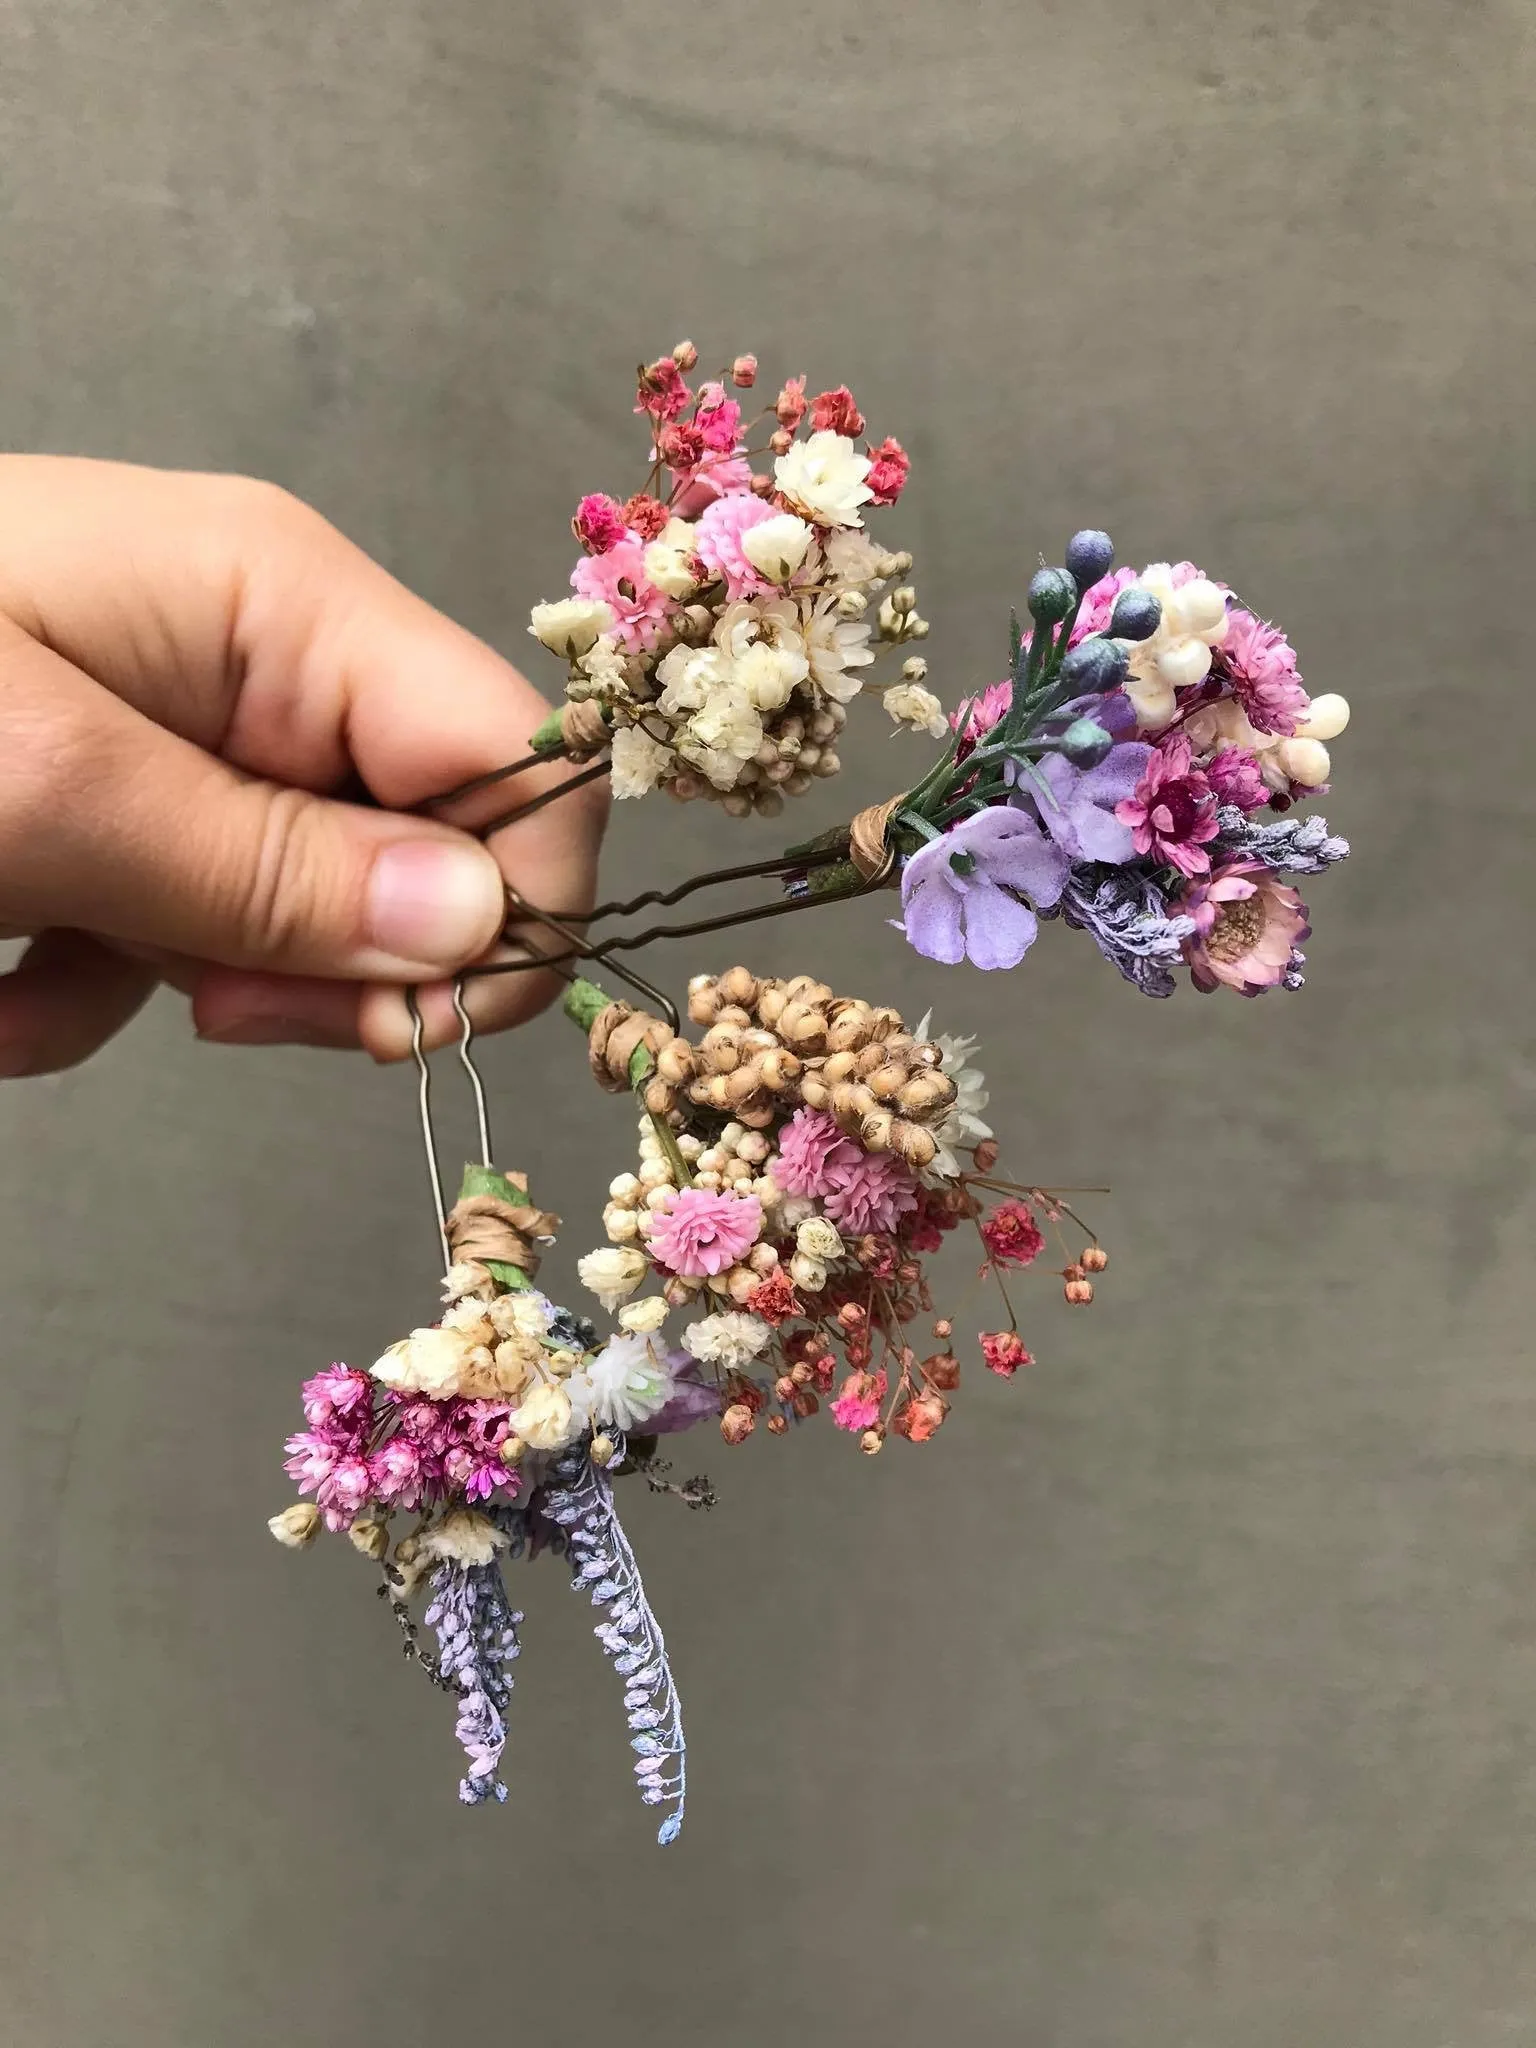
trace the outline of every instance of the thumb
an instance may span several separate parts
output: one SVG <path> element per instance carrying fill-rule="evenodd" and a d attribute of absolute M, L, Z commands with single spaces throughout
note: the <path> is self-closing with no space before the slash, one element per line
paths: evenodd
<path fill-rule="evenodd" d="M 431 822 L 346 804 L 244 774 L 157 725 L 26 634 L 14 628 L 0 640 L 0 742 L 7 764 L 0 786 L 0 919 L 34 927 L 66 925 L 227 965 L 344 979 L 427 979 L 467 963 L 493 944 L 505 915 L 504 883 L 493 855 L 468 835 Z"/>

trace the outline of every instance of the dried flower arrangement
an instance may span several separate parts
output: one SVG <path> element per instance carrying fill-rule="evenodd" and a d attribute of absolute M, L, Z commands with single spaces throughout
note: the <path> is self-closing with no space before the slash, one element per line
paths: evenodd
<path fill-rule="evenodd" d="M 493 1169 L 482 1104 L 483 1154 L 442 1223 L 445 1307 L 363 1373 L 338 1364 L 308 1380 L 287 1467 L 302 1497 L 270 1524 L 294 1548 L 331 1528 L 379 1563 L 410 1654 L 458 1700 L 466 1803 L 505 1795 L 498 1769 L 519 1626 L 502 1571 L 506 1560 L 552 1550 L 606 1614 L 596 1633 L 622 1677 L 641 1798 L 664 1810 L 660 1839 L 678 1834 L 686 1793 L 681 1717 L 666 1650 L 615 1508 L 614 1479 L 633 1472 L 698 1507 L 714 1500 L 704 1480 L 674 1481 L 657 1453 L 662 1439 L 711 1420 L 726 1444 L 785 1435 L 822 1410 L 867 1453 L 936 1436 L 962 1378 L 951 1318 L 937 1315 L 923 1262 L 955 1228 L 974 1228 L 1005 1313 L 978 1341 L 986 1368 L 1006 1379 L 1031 1362 L 1003 1276 L 1058 1250 L 1064 1301 L 1086 1306 L 1108 1256 L 1060 1190 L 1004 1179 L 974 1045 L 804 975 L 775 980 L 738 966 L 688 983 L 689 1038 L 673 1005 L 620 959 L 640 946 L 899 886 L 906 940 L 925 958 L 995 970 L 1019 965 L 1047 920 L 1085 931 L 1127 980 L 1150 996 L 1171 995 L 1181 967 L 1202 991 L 1299 988 L 1308 913 L 1289 877 L 1321 873 L 1349 849 L 1296 804 L 1325 792 L 1347 703 L 1306 693 L 1286 638 L 1188 562 L 1116 571 L 1107 535 L 1086 529 L 1028 585 L 1028 627 L 1013 619 L 1007 676 L 945 712 L 914 655 L 882 691 L 892 719 L 945 744 L 905 790 L 781 856 L 600 908 L 580 929 L 508 890 L 515 958 L 470 973 L 558 968 L 600 1087 L 632 1096 L 639 1114 L 639 1159 L 608 1183 L 603 1244 L 580 1259 L 578 1276 L 616 1326 L 606 1336 L 537 1290 L 538 1256 L 559 1221 L 534 1208 L 522 1178 Z M 698 353 L 687 343 L 640 370 L 636 406 L 651 439 L 649 476 L 633 495 L 580 500 L 572 599 L 535 607 L 531 631 L 567 663 L 566 696 L 522 764 L 559 756 L 611 776 L 615 795 L 715 799 L 730 816 L 770 815 L 835 772 L 876 653 L 926 637 L 904 555 L 875 545 L 863 514 L 898 501 L 910 464 L 895 440 L 859 447 L 865 421 L 846 386 L 808 398 L 799 377 L 750 423 L 734 396 L 757 382 L 754 356 L 691 389 Z M 598 934 L 604 922 L 761 874 L 782 881 L 777 903 L 684 925 Z M 615 1000 L 579 967 L 610 968 L 651 1006 Z M 437 1184 L 418 1029 L 424 1124 Z"/>

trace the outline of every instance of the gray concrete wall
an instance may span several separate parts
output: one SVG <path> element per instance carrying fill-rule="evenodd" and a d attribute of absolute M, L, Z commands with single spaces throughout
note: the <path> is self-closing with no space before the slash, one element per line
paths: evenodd
<path fill-rule="evenodd" d="M 169 998 L 85 1072 L 1 1090 L 0 2013 L 28 2048 L 343 2048 L 444 2038 L 973 2048 L 1493 2048 L 1536 2038 L 1536 1396 L 1528 1332 L 1532 1101 L 1529 873 L 1533 13 L 1519 1 L 1144 6 L 1123 0 L 677 7 L 517 0 L 8 0 L 0 9 L 0 433 L 7 444 L 261 470 L 310 497 L 428 596 L 513 651 L 530 601 L 557 589 L 570 502 L 633 456 L 627 368 L 681 334 L 856 387 L 917 460 L 904 514 L 948 693 L 995 671 L 1006 603 L 1077 523 L 1109 523 L 1131 559 L 1189 552 L 1288 624 L 1311 682 L 1355 700 L 1330 811 L 1357 858 L 1317 891 L 1312 986 L 1293 1001 L 1144 1004 L 1059 932 L 1007 983 L 922 967 L 872 915 L 840 911 L 794 934 L 797 960 L 985 1034 L 1010 1154 L 1041 1179 L 1113 1179 L 1110 1286 L 1086 1318 L 1037 1300 L 1028 1383 L 973 1385 L 939 1444 L 869 1464 L 826 1433 L 711 1459 L 725 1501 L 708 1522 L 641 1500 L 635 1529 L 687 1691 L 696 1781 L 687 1837 L 662 1855 L 632 1802 L 610 1678 L 554 1568 L 531 1577 L 509 1810 L 462 1814 L 444 1704 L 401 1666 L 356 1559 L 282 1555 L 265 1534 L 299 1375 L 334 1355 L 369 1356 L 433 1297 L 432 1251 L 406 1078 L 333 1056 L 199 1048 Z M 552 1020 L 488 1050 L 503 1151 L 571 1221 L 561 1274 L 596 1223 L 594 1155 L 624 1159 L 626 1116 L 585 1086 L 567 1028 Z M 661 852 L 623 817 L 612 858 L 680 874 L 721 847 L 717 824 L 690 815 Z M 981 1305 L 960 1259 L 949 1276 L 967 1330 Z M 787 963 L 782 928 L 749 957 Z M 880 794 L 879 760 L 843 787 Z"/>

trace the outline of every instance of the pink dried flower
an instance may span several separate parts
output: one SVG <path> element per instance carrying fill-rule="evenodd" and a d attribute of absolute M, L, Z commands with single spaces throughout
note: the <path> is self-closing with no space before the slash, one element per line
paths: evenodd
<path fill-rule="evenodd" d="M 758 360 L 755 355 L 748 353 L 735 357 L 731 371 L 732 383 L 739 388 L 749 388 L 755 384 L 758 370 Z"/>
<path fill-rule="evenodd" d="M 756 1197 L 741 1197 L 690 1186 L 682 1190 L 669 1210 L 661 1214 L 648 1242 L 652 1256 L 661 1267 L 682 1277 L 697 1278 L 716 1275 L 741 1262 L 761 1232 L 762 1208 Z"/>
<path fill-rule="evenodd" d="M 629 652 L 653 650 L 668 616 L 669 602 L 664 592 L 647 582 L 644 572 L 644 548 L 638 541 L 625 540 L 602 555 L 582 557 L 571 574 L 571 585 L 581 597 L 608 603 L 614 615 L 613 637 Z"/>
<path fill-rule="evenodd" d="M 410 1510 L 420 1506 L 424 1495 L 427 1467 L 420 1445 L 403 1434 L 397 1434 L 386 1443 L 368 1460 L 374 1496 L 382 1505 Z"/>
<path fill-rule="evenodd" d="M 896 502 L 905 486 L 910 469 L 910 459 L 900 443 L 888 436 L 882 443 L 869 449 L 870 468 L 866 480 L 873 506 L 889 506 Z"/>
<path fill-rule="evenodd" d="M 685 411 L 693 395 L 674 357 L 663 357 L 640 371 L 635 412 L 649 414 L 659 422 L 675 420 Z"/>
<path fill-rule="evenodd" d="M 314 1493 L 329 1480 L 342 1454 L 342 1447 L 329 1436 L 313 1432 L 301 1432 L 287 1438 L 284 1471 L 296 1483 L 301 1496 Z"/>
<path fill-rule="evenodd" d="M 1122 591 L 1138 580 L 1138 571 L 1127 566 L 1110 572 L 1085 592 L 1070 635 L 1070 644 L 1074 646 L 1091 634 L 1107 631 L 1116 600 Z"/>
<path fill-rule="evenodd" d="M 627 500 L 622 508 L 622 517 L 625 524 L 641 541 L 646 542 L 657 538 L 669 522 L 670 514 L 667 507 L 658 499 L 646 492 L 638 492 Z"/>
<path fill-rule="evenodd" d="M 1240 606 L 1229 606 L 1227 638 L 1214 651 L 1212 675 L 1226 682 L 1255 730 L 1286 736 L 1294 735 L 1311 702 L 1298 673 L 1295 653 L 1283 633 Z"/>
<path fill-rule="evenodd" d="M 1223 746 L 1206 766 L 1205 774 L 1219 802 L 1234 805 L 1246 811 L 1255 811 L 1269 802 L 1270 792 L 1264 781 L 1256 755 L 1249 749 L 1236 746 Z"/>
<path fill-rule="evenodd" d="M 1133 796 L 1116 804 L 1114 816 L 1131 830 L 1135 850 L 1167 864 L 1190 877 L 1209 871 L 1209 856 L 1203 848 L 1218 832 L 1215 795 L 1204 773 L 1193 767 L 1190 741 L 1181 733 L 1164 740 L 1153 752 L 1144 775 Z"/>
<path fill-rule="evenodd" d="M 797 428 L 804 417 L 806 409 L 805 387 L 806 379 L 803 375 L 786 381 L 781 390 L 775 405 L 775 415 L 781 427 L 792 431 Z"/>
<path fill-rule="evenodd" d="M 829 1164 L 833 1184 L 822 1200 L 828 1216 L 841 1228 L 856 1234 L 894 1231 L 902 1217 L 918 1207 L 919 1188 L 914 1176 L 900 1160 L 889 1154 L 870 1154 L 854 1147 L 855 1156 L 850 1163 L 839 1157 Z"/>
<path fill-rule="evenodd" d="M 712 382 L 701 387 L 695 423 L 701 434 L 704 447 L 715 454 L 733 455 L 737 453 L 740 437 L 741 408 L 739 403 L 727 396 L 723 384 Z"/>
<path fill-rule="evenodd" d="M 774 506 L 747 492 L 721 496 L 705 508 L 698 520 L 694 545 L 699 558 L 714 575 L 725 577 L 728 597 L 733 600 L 762 592 L 771 587 L 744 554 L 740 542 L 745 531 L 777 515 Z"/>
<path fill-rule="evenodd" d="M 962 735 L 961 749 L 968 752 L 998 723 L 1012 704 L 1012 683 L 1005 680 L 987 686 L 974 697 L 963 701 L 951 715 L 950 726 Z"/>
<path fill-rule="evenodd" d="M 322 1430 L 340 1422 L 348 1436 L 372 1418 L 373 1381 L 366 1374 L 337 1363 L 311 1377 L 302 1387 L 301 1396 L 306 1419 L 312 1429 Z"/>
<path fill-rule="evenodd" d="M 1021 1366 L 1029 1366 L 1035 1362 L 1015 1331 L 981 1332 L 980 1341 L 986 1368 L 999 1376 L 1011 1378 Z"/>
<path fill-rule="evenodd" d="M 1022 1201 L 1010 1200 L 1002 1203 L 979 1225 L 980 1233 L 992 1262 L 1000 1266 L 1023 1267 L 1032 1263 L 1044 1248 L 1045 1239 L 1028 1205 Z"/>
<path fill-rule="evenodd" d="M 810 403 L 812 431 L 830 430 L 848 439 L 863 434 L 866 423 L 847 386 L 840 386 L 817 395 Z"/>
<path fill-rule="evenodd" d="M 623 510 L 615 499 L 602 493 L 593 493 L 582 497 L 572 521 L 572 532 L 588 554 L 596 555 L 606 553 L 626 537 L 626 522 Z"/>
<path fill-rule="evenodd" d="M 803 1314 L 803 1308 L 787 1271 L 782 1265 L 774 1269 L 748 1296 L 743 1306 L 749 1313 L 757 1316 L 774 1327 Z"/>
<path fill-rule="evenodd" d="M 334 1530 L 345 1529 L 372 1497 L 372 1477 L 368 1461 L 359 1455 L 340 1460 L 316 1492 L 316 1499 L 324 1514 L 328 1527 Z"/>
<path fill-rule="evenodd" d="M 1254 996 L 1282 981 L 1295 948 L 1310 935 L 1306 907 L 1296 891 L 1258 862 L 1236 862 L 1218 870 L 1169 907 L 1196 920 L 1197 935 L 1184 943 L 1184 954 L 1195 986 L 1206 993 L 1225 985 L 1246 996 Z"/>
<path fill-rule="evenodd" d="M 692 422 L 685 421 L 665 426 L 657 437 L 657 452 L 663 462 L 676 473 L 690 472 L 699 464 L 705 452 L 704 437 L 699 427 Z"/>
<path fill-rule="evenodd" d="M 830 1412 L 837 1427 L 852 1432 L 861 1432 L 875 1426 L 879 1418 L 880 1405 L 888 1389 L 887 1373 L 882 1369 L 874 1373 L 854 1372 L 845 1378 L 836 1397 L 830 1404 Z"/>
<path fill-rule="evenodd" d="M 853 1165 L 862 1155 L 860 1149 L 825 1111 L 802 1107 L 790 1118 L 780 1131 L 778 1156 L 768 1167 L 773 1179 L 786 1194 L 818 1199 L 839 1185 L 838 1170 Z"/>
<path fill-rule="evenodd" d="M 755 482 L 749 461 L 744 457 L 716 453 L 706 450 L 695 470 L 669 471 L 673 486 L 671 509 L 679 517 L 696 519 L 704 509 L 723 494 L 752 491 Z"/>

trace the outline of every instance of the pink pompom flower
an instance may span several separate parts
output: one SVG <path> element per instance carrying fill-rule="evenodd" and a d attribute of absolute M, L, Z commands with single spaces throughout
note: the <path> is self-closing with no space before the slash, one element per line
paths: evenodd
<path fill-rule="evenodd" d="M 742 1197 L 689 1186 L 681 1191 L 670 1208 L 662 1214 L 648 1241 L 652 1256 L 661 1267 L 684 1278 L 701 1278 L 716 1275 L 741 1262 L 761 1233 L 762 1209 L 757 1197 Z"/>
<path fill-rule="evenodd" d="M 778 1156 L 770 1168 L 774 1181 L 788 1195 L 812 1198 L 822 1198 L 840 1184 L 839 1172 L 853 1166 L 862 1155 L 859 1147 L 845 1134 L 827 1112 L 801 1106 L 780 1131 Z"/>
<path fill-rule="evenodd" d="M 919 1185 L 907 1167 L 891 1154 L 869 1154 L 856 1147 L 851 1162 L 838 1157 L 830 1165 L 832 1184 L 822 1200 L 827 1214 L 839 1228 L 856 1235 L 893 1232 L 903 1216 L 918 1208 Z"/>
<path fill-rule="evenodd" d="M 595 555 L 606 553 L 626 538 L 626 524 L 622 507 L 614 499 L 603 493 L 593 493 L 582 497 L 572 521 L 572 531 L 586 552 Z"/>
<path fill-rule="evenodd" d="M 714 575 L 724 577 L 730 600 L 761 593 L 771 587 L 742 551 L 742 536 L 754 526 L 778 515 L 776 507 L 749 492 L 734 492 L 717 498 L 702 511 L 697 523 L 694 546 L 698 557 Z"/>
<path fill-rule="evenodd" d="M 1240 606 L 1229 605 L 1227 637 L 1214 652 L 1212 674 L 1227 683 L 1255 731 L 1292 736 L 1310 708 L 1310 698 L 1299 676 L 1295 653 L 1283 633 Z"/>
<path fill-rule="evenodd" d="M 895 503 L 904 489 L 910 469 L 910 458 L 899 442 L 888 436 L 882 443 L 869 449 L 870 468 L 865 481 L 871 495 L 870 502 L 876 506 L 889 506 Z"/>
<path fill-rule="evenodd" d="M 665 593 L 647 581 L 644 572 L 644 550 L 640 542 L 627 539 L 600 555 L 582 557 L 571 574 L 571 585 L 581 597 L 607 603 L 614 614 L 614 638 L 629 652 L 652 651 L 667 620 L 670 605 Z"/>

